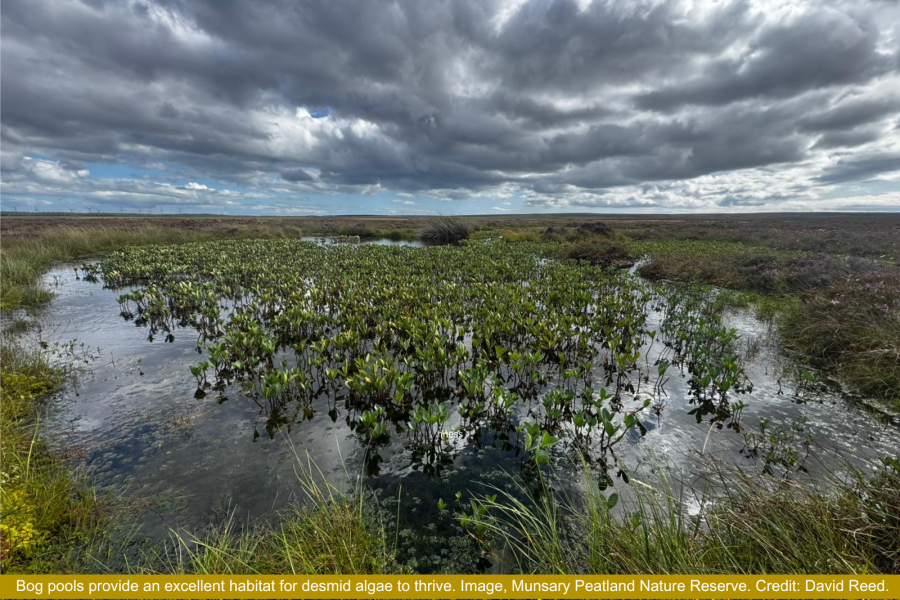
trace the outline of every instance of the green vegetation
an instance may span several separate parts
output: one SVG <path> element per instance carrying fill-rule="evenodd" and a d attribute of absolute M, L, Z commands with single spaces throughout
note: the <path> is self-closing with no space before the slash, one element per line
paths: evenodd
<path fill-rule="evenodd" d="M 855 274 L 874 273 L 884 269 L 884 265 L 870 259 L 847 259 L 824 254 L 779 251 L 768 248 L 730 242 L 686 241 L 632 242 L 633 251 L 642 256 L 650 256 L 651 262 L 641 268 L 641 274 L 655 280 L 664 279 L 705 283 L 721 287 L 773 294 L 792 293 L 824 288 Z"/>
<path fill-rule="evenodd" d="M 50 227 L 33 236 L 4 236 L 0 258 L 0 306 L 4 310 L 35 306 L 50 300 L 53 293 L 40 285 L 40 277 L 56 262 L 102 253 L 128 246 L 160 244 L 175 244 L 227 238 L 232 239 L 314 236 L 355 236 L 363 240 L 371 239 L 412 240 L 417 238 L 417 231 L 407 228 L 378 228 L 361 224 L 304 223 L 303 230 L 292 221 L 264 220 L 247 223 L 224 221 L 216 221 L 207 225 L 203 219 L 199 219 L 189 227 L 170 226 L 161 218 L 141 220 L 136 226 L 115 226 L 82 224 L 78 226 Z M 128 221 L 121 218 L 122 225 Z"/>
<path fill-rule="evenodd" d="M 558 258 L 584 262 L 604 267 L 630 267 L 635 263 L 636 257 L 629 245 L 629 240 L 617 234 L 608 226 L 601 222 L 587 222 L 583 223 L 571 223 L 566 226 L 552 226 L 544 228 L 513 229 L 505 229 L 500 232 L 501 237 L 508 242 L 539 241 L 557 244 L 555 254 Z"/>
<path fill-rule="evenodd" d="M 76 558 L 76 550 L 92 535 L 98 515 L 98 503 L 92 493 L 85 487 L 74 482 L 68 469 L 48 451 L 40 436 L 41 397 L 61 383 L 62 374 L 50 366 L 46 353 L 25 349 L 11 340 L 4 339 L 0 354 L 0 485 L 0 565 L 4 572 L 24 572 L 41 573 L 71 570 Z"/>
<path fill-rule="evenodd" d="M 280 515 L 277 523 L 242 529 L 237 528 L 232 518 L 202 539 L 175 535 L 176 547 L 163 549 L 162 554 L 146 556 L 134 570 L 138 572 L 160 572 L 180 574 L 383 574 L 401 572 L 400 566 L 396 564 L 383 527 L 379 525 L 379 515 L 365 508 L 365 494 L 359 493 L 354 500 L 327 484 L 316 484 L 311 471 L 306 471 L 299 480 L 306 495 L 305 500 Z"/>
<path fill-rule="evenodd" d="M 486 549 L 496 548 L 511 554 L 519 569 L 526 573 L 661 574 L 733 573 L 738 574 L 783 573 L 821 574 L 897 573 L 900 568 L 900 461 L 888 461 L 874 478 L 859 477 L 853 484 L 834 483 L 835 489 L 830 495 L 781 480 L 745 477 L 733 471 L 719 470 L 721 497 L 707 498 L 699 514 L 688 514 L 684 497 L 675 494 L 664 476 L 658 490 L 637 481 L 627 490 L 634 499 L 620 502 L 618 494 L 604 494 L 587 472 L 577 497 L 554 493 L 543 479 L 538 486 L 543 492 L 535 495 L 522 485 L 512 492 L 501 490 L 473 502 L 473 512 L 457 516 Z"/>
<path fill-rule="evenodd" d="M 226 237 L 263 237 L 277 235 L 300 235 L 298 230 L 286 229 L 273 225 L 264 229 L 236 227 L 193 230 L 150 226 L 133 229 L 99 227 L 81 228 L 56 228 L 35 237 L 3 239 L 0 257 L 0 279 L 2 286 L 0 301 L 3 310 L 36 305 L 51 299 L 52 293 L 40 285 L 40 278 L 55 262 L 112 250 L 133 245 L 182 243 L 193 241 Z"/>
<path fill-rule="evenodd" d="M 93 571 L 125 549 L 105 538 L 104 506 L 84 480 L 76 479 L 66 465 L 48 451 L 38 432 L 42 397 L 59 385 L 67 374 L 50 366 L 48 353 L 26 349 L 10 339 L 3 340 L 0 380 L 0 567 L 7 573 L 63 573 Z M 363 493 L 348 497 L 327 484 L 317 485 L 309 469 L 300 479 L 307 500 L 280 514 L 277 523 L 238 529 L 232 519 L 202 539 L 176 536 L 177 544 L 125 562 L 132 572 L 209 573 L 382 573 L 399 572 L 377 514 L 366 510 Z"/>
<path fill-rule="evenodd" d="M 665 238 L 660 231 L 648 228 L 627 230 L 634 238 L 619 234 L 594 235 L 590 228 L 569 228 L 549 227 L 543 238 L 562 241 L 557 254 L 562 258 L 587 261 L 597 265 L 628 266 L 641 256 L 649 260 L 639 268 L 640 274 L 654 281 L 665 280 L 702 283 L 738 292 L 727 296 L 734 306 L 752 306 L 759 317 L 774 320 L 786 345 L 821 368 L 840 377 L 855 389 L 900 411 L 900 292 L 900 268 L 883 260 L 779 248 L 787 247 L 821 247 L 809 233 L 794 242 L 784 233 L 771 240 L 772 246 L 762 245 L 758 236 L 743 229 L 728 236 L 722 232 L 709 231 L 706 239 L 689 239 L 683 231 L 668 227 L 663 230 L 673 237 Z M 837 246 L 852 249 L 858 247 L 844 236 Z M 876 249 L 864 246 L 865 255 L 873 255 Z M 515 235 L 503 235 L 509 241 L 516 241 Z M 732 239 L 753 239 L 752 243 Z"/>
<path fill-rule="evenodd" d="M 457 244 L 463 240 L 468 239 L 473 229 L 473 225 L 466 220 L 457 218 L 451 218 L 441 217 L 430 222 L 422 231 L 419 238 L 426 243 L 435 244 Z"/>
<path fill-rule="evenodd" d="M 69 468 L 49 451 L 40 437 L 39 424 L 43 397 L 72 375 L 50 365 L 49 351 L 28 349 L 5 337 L 0 358 L 0 558 L 0 565 L 5 573 L 43 573 L 92 571 L 109 559 L 112 551 L 104 535 L 103 505 L 86 482 L 74 477 Z M 366 510 L 362 492 L 354 500 L 326 484 L 317 485 L 309 470 L 299 480 L 308 498 L 302 503 L 280 515 L 278 523 L 239 530 L 231 520 L 203 539 L 177 537 L 178 544 L 129 565 L 138 572 L 209 573 L 382 573 L 398 571 L 382 527 L 378 526 L 378 515 Z"/>
<path fill-rule="evenodd" d="M 893 265 L 868 259 L 802 252 L 788 252 L 733 242 L 683 241 L 656 241 L 632 242 L 633 252 L 651 259 L 639 270 L 642 275 L 655 280 L 664 279 L 705 283 L 730 289 L 747 291 L 760 316 L 774 318 L 787 345 L 829 372 L 836 374 L 862 393 L 882 400 L 900 411 L 900 269 Z"/>
<path fill-rule="evenodd" d="M 663 279 L 690 282 L 699 282 L 725 288 L 763 292 L 789 292 L 784 266 L 796 255 L 760 247 L 754 247 L 739 243 L 684 240 L 656 240 L 631 243 L 636 254 L 650 257 L 650 262 L 640 268 L 640 273 L 653 280 Z"/>
<path fill-rule="evenodd" d="M 511 229 L 504 229 L 499 232 L 501 238 L 508 242 L 514 243 L 521 242 L 540 242 L 545 241 L 545 239 L 541 228 L 532 228 L 528 229 L 519 229 L 515 230 Z"/>
<path fill-rule="evenodd" d="M 629 267 L 635 263 L 636 259 L 626 242 L 617 239 L 592 237 L 584 240 L 562 245 L 558 254 L 560 258 L 587 262 L 605 267 L 610 266 L 621 268 Z"/>
<path fill-rule="evenodd" d="M 552 246 L 487 241 L 434 248 L 366 246 L 324 246 L 293 240 L 231 240 L 168 246 L 142 246 L 115 252 L 100 264 L 83 268 L 86 279 L 101 277 L 108 287 L 132 289 L 119 297 L 123 316 L 149 328 L 152 335 L 166 335 L 177 326 L 197 328 L 204 360 L 189 367 L 198 384 L 198 397 L 236 385 L 268 414 L 270 431 L 314 417 L 314 399 L 325 397 L 331 412 L 340 407 L 368 452 L 370 474 L 378 473 L 379 449 L 397 435 L 411 451 L 412 463 L 433 472 L 450 463 L 457 449 L 445 436 L 452 411 L 462 418 L 456 434 L 475 438 L 488 431 L 534 456 L 522 466 L 532 471 L 547 448 L 534 441 L 561 442 L 589 453 L 603 477 L 616 464 L 614 447 L 631 431 L 647 434 L 642 420 L 661 411 L 668 366 L 673 363 L 685 374 L 693 394 L 691 416 L 735 428 L 743 405 L 737 398 L 751 389 L 734 348 L 735 331 L 722 326 L 719 309 L 709 296 L 686 288 L 652 288 L 623 272 L 581 263 L 544 260 Z M 650 304 L 660 307 L 665 315 L 659 331 L 651 331 L 646 321 Z"/>
<path fill-rule="evenodd" d="M 829 371 L 837 374 L 862 393 L 891 402 L 895 411 L 900 411 L 900 274 L 896 273 L 889 275 L 872 273 L 845 279 L 825 288 L 800 294 L 800 302 L 777 316 L 785 341 Z"/>

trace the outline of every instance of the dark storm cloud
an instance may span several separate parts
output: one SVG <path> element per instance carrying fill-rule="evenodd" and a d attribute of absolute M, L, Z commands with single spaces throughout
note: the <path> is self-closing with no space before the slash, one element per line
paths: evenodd
<path fill-rule="evenodd" d="M 717 8 L 704 18 L 683 19 L 683 7 L 674 2 L 647 4 L 616 2 L 595 2 L 583 9 L 575 2 L 558 0 L 542 2 L 526 2 L 511 18 L 498 36 L 485 40 L 485 45 L 490 51 L 487 61 L 489 72 L 503 80 L 509 88 L 517 91 L 556 90 L 578 93 L 686 73 L 694 59 L 717 55 L 730 45 L 735 35 L 742 36 L 753 29 L 757 20 L 744 2 L 734 2 Z"/>
<path fill-rule="evenodd" d="M 811 114 L 803 116 L 800 121 L 801 129 L 805 131 L 824 132 L 849 129 L 893 116 L 897 116 L 900 96 L 896 96 L 885 98 L 858 97 L 843 101 L 834 107 Z"/>
<path fill-rule="evenodd" d="M 487 97 L 480 108 L 485 111 L 499 113 L 514 121 L 520 126 L 539 129 L 550 126 L 563 126 L 574 124 L 594 122 L 612 115 L 613 111 L 598 105 L 569 109 L 560 109 L 547 102 L 542 102 L 522 94 L 514 94 L 504 90 L 498 90 Z"/>
<path fill-rule="evenodd" d="M 816 143 L 814 148 L 830 149 L 835 148 L 850 148 L 863 145 L 878 140 L 882 135 L 882 130 L 877 128 L 860 128 L 847 131 L 837 131 L 824 134 Z"/>
<path fill-rule="evenodd" d="M 191 0 L 104 2 L 6 0 L 2 13 L 2 112 L 3 170 L 15 173 L 3 193 L 38 193 L 24 183 L 52 171 L 50 166 L 27 169 L 22 161 L 29 154 L 62 160 L 54 176 L 81 172 L 83 163 L 164 164 L 183 179 L 211 179 L 245 185 L 261 193 L 288 187 L 302 193 L 341 193 L 377 189 L 455 198 L 510 189 L 533 194 L 533 202 L 554 205 L 585 202 L 572 194 L 630 185 L 637 203 L 645 182 L 686 181 L 707 175 L 804 164 L 806 186 L 833 184 L 890 172 L 898 135 L 889 125 L 898 115 L 897 5 L 846 1 L 826 5 L 760 5 L 739 1 L 687 7 L 680 2 L 626 3 L 613 1 L 531 0 L 521 3 L 475 0 L 423 2 L 276 2 Z M 719 206 L 753 205 L 757 200 L 736 192 L 732 199 L 717 199 Z M 830 151 L 843 153 L 840 160 L 828 160 Z"/>
<path fill-rule="evenodd" d="M 314 179 L 309 173 L 302 169 L 294 169 L 290 170 L 286 170 L 281 172 L 282 179 L 293 182 L 307 181 L 311 181 Z"/>
<path fill-rule="evenodd" d="M 892 154 L 871 156 L 860 159 L 842 159 L 827 173 L 819 178 L 823 183 L 839 183 L 866 180 L 882 174 L 900 171 L 900 153 Z"/>
<path fill-rule="evenodd" d="M 896 57 L 878 50 L 879 31 L 872 19 L 824 8 L 819 12 L 762 30 L 750 40 L 750 46 L 741 56 L 716 59 L 685 83 L 665 87 L 640 96 L 638 106 L 653 110 L 665 110 L 685 104 L 720 105 L 745 99 L 791 97 L 809 90 L 864 83 L 896 68 Z"/>

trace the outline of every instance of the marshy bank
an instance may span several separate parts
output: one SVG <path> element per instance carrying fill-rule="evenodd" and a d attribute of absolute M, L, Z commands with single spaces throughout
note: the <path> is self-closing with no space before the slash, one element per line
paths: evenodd
<path fill-rule="evenodd" d="M 54 264 L 65 260 L 106 252 L 127 246 L 155 244 L 175 244 L 207 240 L 282 237 L 296 238 L 303 236 L 318 238 L 348 236 L 356 237 L 364 241 L 383 239 L 394 241 L 415 241 L 419 232 L 408 228 L 384 227 L 325 221 L 313 224 L 305 223 L 302 230 L 296 222 L 289 219 L 237 219 L 152 217 L 148 218 L 37 218 L 4 215 L 2 221 L 3 229 L 2 254 L 0 258 L 0 279 L 3 283 L 0 293 L 0 306 L 6 311 L 40 305 L 49 301 L 53 296 L 41 283 L 41 277 Z"/>
<path fill-rule="evenodd" d="M 287 239 L 243 240 L 133 248 L 76 271 L 58 268 L 46 279 L 58 296 L 42 317 L 44 342 L 78 339 L 101 354 L 73 388 L 59 392 L 42 427 L 52 447 L 88 447 L 82 459 L 99 489 L 129 490 L 138 497 L 158 497 L 163 518 L 143 523 L 147 534 L 164 540 L 172 529 L 180 535 L 164 554 L 146 554 L 142 570 L 317 571 L 476 570 L 492 563 L 541 572 L 631 569 L 659 572 L 774 569 L 790 572 L 889 570 L 897 547 L 894 469 L 878 460 L 896 449 L 891 432 L 809 377 L 814 371 L 787 361 L 775 376 L 767 373 L 774 350 L 757 337 L 764 325 L 702 290 L 654 285 L 584 262 L 554 261 L 559 241 L 530 243 L 473 241 L 458 248 L 323 247 Z M 691 458 L 702 449 L 749 475 L 739 495 L 727 498 L 696 479 L 643 492 L 659 471 L 641 458 L 648 445 L 679 457 L 670 473 L 690 473 Z M 311 488 L 297 482 L 296 455 L 313 457 L 324 479 Z M 523 546 L 509 516 L 528 509 L 532 543 Z M 318 562 L 280 546 L 329 548 L 335 560 Z M 590 463 L 583 490 L 557 483 L 554 471 L 573 482 L 582 474 L 578 455 Z M 843 482 L 825 481 L 835 464 L 817 453 L 844 456 Z M 765 506 L 785 515 L 815 514 L 820 530 L 807 520 L 776 521 Z M 828 445 L 804 461 L 808 431 Z M 693 488 L 719 498 L 701 508 L 687 492 Z M 586 540 L 593 562 L 575 550 Z M 797 416 L 810 420 L 806 430 L 793 428 Z M 359 554 L 341 555 L 340 547 L 361 549 Z M 827 550 L 844 562 L 824 562 Z M 93 560 L 84 569 L 115 563 Z M 760 437 L 760 418 L 771 419 Z M 259 524 L 243 533 L 248 519 Z"/>
<path fill-rule="evenodd" d="M 895 412 L 900 411 L 900 267 L 889 260 L 793 251 L 780 251 L 728 242 L 675 241 L 633 242 L 633 252 L 650 255 L 651 261 L 640 269 L 641 274 L 650 278 L 701 282 L 741 292 L 731 297 L 735 303 L 756 307 L 757 314 L 774 321 L 786 345 L 830 375 L 845 381 L 861 393 L 875 398 Z"/>
<path fill-rule="evenodd" d="M 76 569 L 80 562 L 78 553 L 94 534 L 102 515 L 101 504 L 82 478 L 75 478 L 59 453 L 52 452 L 43 438 L 42 421 L 47 415 L 46 395 L 64 385 L 65 377 L 72 375 L 53 366 L 47 354 L 39 349 L 26 348 L 14 340 L 4 336 L 0 350 L 0 472 L 0 564 L 5 572 L 18 571 L 37 573 L 46 572 L 66 572 Z"/>
<path fill-rule="evenodd" d="M 900 219 L 887 214 L 877 219 L 849 215 L 844 218 L 833 215 L 802 217 L 793 216 L 719 219 L 612 219 L 605 224 L 576 222 L 500 232 L 508 242 L 545 240 L 560 243 L 559 257 L 606 266 L 627 266 L 644 257 L 639 273 L 649 279 L 701 283 L 736 292 L 728 296 L 736 306 L 753 307 L 758 316 L 775 323 L 787 348 L 895 413 L 900 411 Z"/>

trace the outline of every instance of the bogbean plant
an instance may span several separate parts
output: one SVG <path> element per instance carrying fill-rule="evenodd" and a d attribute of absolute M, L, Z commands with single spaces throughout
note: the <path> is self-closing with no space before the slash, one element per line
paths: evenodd
<path fill-rule="evenodd" d="M 690 403 L 695 407 L 688 413 L 695 416 L 698 423 L 708 416 L 712 426 L 741 431 L 740 417 L 745 404 L 734 397 L 752 392 L 752 385 L 742 367 L 736 343 L 739 337 L 737 330 L 723 325 L 721 307 L 711 293 L 702 288 L 679 286 L 660 286 L 657 305 L 663 316 L 658 335 L 665 346 L 659 358 L 659 376 L 663 377 L 669 365 L 673 364 L 689 376 L 688 382 L 692 391 Z"/>
<path fill-rule="evenodd" d="M 777 470 L 782 477 L 786 478 L 793 472 L 807 472 L 805 464 L 810 454 L 814 441 L 814 437 L 808 428 L 809 422 L 804 416 L 794 417 L 787 429 L 781 424 L 773 424 L 769 418 L 761 418 L 757 429 L 746 431 L 744 435 L 745 444 L 740 453 L 760 462 L 763 472 L 775 476 Z"/>
<path fill-rule="evenodd" d="M 662 409 L 670 364 L 690 377 L 696 418 L 736 427 L 740 407 L 731 398 L 750 389 L 732 348 L 736 333 L 722 326 L 710 297 L 665 288 L 662 293 L 627 273 L 574 262 L 547 260 L 542 245 L 475 242 L 456 247 L 409 248 L 377 246 L 320 245 L 289 239 L 219 241 L 167 246 L 132 247 L 118 252 L 84 272 L 121 291 L 122 316 L 138 321 L 170 340 L 178 328 L 194 328 L 203 360 L 190 367 L 201 394 L 238 387 L 259 404 L 274 425 L 286 422 L 290 405 L 297 420 L 309 419 L 324 402 L 333 421 L 343 413 L 349 426 L 371 447 L 389 443 L 392 436 L 405 436 L 414 460 L 442 465 L 457 445 L 447 440 L 449 431 L 478 445 L 483 431 L 493 431 L 491 439 L 513 440 L 527 470 L 549 463 L 552 453 L 577 447 L 605 474 L 616 447 L 632 429 L 645 435 L 643 420 Z M 648 311 L 658 305 L 664 317 L 658 334 L 648 327 Z M 659 337 L 665 346 L 652 360 L 649 353 Z"/>

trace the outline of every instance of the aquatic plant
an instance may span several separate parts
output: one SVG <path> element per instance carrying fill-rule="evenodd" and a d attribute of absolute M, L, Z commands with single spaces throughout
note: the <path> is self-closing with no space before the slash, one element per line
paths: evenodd
<path fill-rule="evenodd" d="M 553 446 L 577 446 L 602 471 L 617 463 L 615 448 L 633 430 L 646 435 L 645 419 L 662 410 L 669 364 L 677 365 L 690 383 L 696 419 L 738 428 L 739 404 L 732 397 L 750 390 L 734 347 L 736 332 L 722 326 L 714 298 L 668 287 L 659 292 L 629 274 L 584 263 L 549 260 L 546 245 L 483 240 L 456 247 L 413 248 L 329 245 L 284 239 L 227 241 L 131 248 L 111 254 L 97 271 L 107 286 L 127 289 L 119 297 L 123 315 L 170 339 L 181 329 L 194 329 L 203 360 L 189 367 L 198 384 L 198 396 L 236 384 L 268 414 L 270 436 L 288 417 L 291 404 L 299 421 L 312 417 L 314 399 L 325 394 L 333 420 L 342 410 L 367 445 L 389 439 L 391 427 L 408 438 L 411 461 L 432 470 L 447 462 L 458 448 L 444 439 L 448 429 L 477 441 L 484 431 L 521 448 L 527 469 L 547 464 Z M 659 333 L 648 326 L 648 312 L 656 304 L 665 316 Z"/>
<path fill-rule="evenodd" d="M 666 382 L 680 377 L 691 382 L 691 410 L 706 423 L 739 426 L 749 454 L 776 474 L 803 467 L 808 432 L 768 422 L 756 429 L 741 425 L 742 395 L 750 392 L 733 332 L 722 326 L 717 299 L 682 287 L 650 286 L 627 277 L 572 265 L 532 235 L 506 236 L 508 247 L 437 248 L 433 260 L 414 250 L 331 249 L 317 253 L 298 243 L 247 242 L 192 248 L 172 253 L 161 249 L 128 249 L 134 261 L 118 271 L 114 254 L 108 270 L 90 263 L 77 274 L 123 290 L 123 316 L 148 329 L 150 337 L 196 335 L 201 362 L 199 389 L 241 390 L 268 414 L 267 433 L 308 418 L 312 399 L 327 397 L 329 416 L 343 416 L 369 449 L 396 440 L 411 453 L 436 448 L 452 457 L 453 448 L 441 438 L 436 446 L 418 442 L 408 424 L 415 411 L 444 403 L 448 413 L 442 432 L 462 433 L 474 445 L 483 431 L 520 451 L 526 469 L 547 469 L 574 448 L 586 452 L 592 470 L 616 449 L 605 448 L 600 435 L 630 443 L 650 413 L 665 409 Z M 685 514 L 677 502 L 671 511 L 641 511 L 596 531 L 609 545 L 585 545 L 584 521 L 568 520 L 574 539 L 592 552 L 567 556 L 569 568 L 659 572 L 678 569 L 723 571 L 742 565 L 751 570 L 859 570 L 897 572 L 897 461 L 874 478 L 838 492 L 836 500 L 779 483 L 778 494 L 750 494 L 718 505 L 722 528 L 700 529 L 688 518 L 683 536 L 669 525 Z M 658 271 L 659 276 L 698 277 L 762 289 L 803 289 L 777 310 L 791 342 L 816 360 L 802 363 L 831 366 L 828 376 L 847 374 L 865 390 L 883 395 L 896 393 L 897 286 L 890 273 L 850 270 L 830 260 L 763 251 L 749 253 L 743 243 L 710 248 L 688 243 L 692 253 L 678 269 Z M 227 570 L 293 568 L 296 557 L 269 564 L 261 541 L 272 538 L 272 553 L 282 540 L 275 529 L 245 537 L 232 530 L 189 547 L 198 552 L 184 568 Z M 79 512 L 62 526 L 28 532 L 36 501 L 14 496 L 4 474 L 3 524 L 17 531 L 0 537 L 21 542 L 11 569 L 26 568 L 29 555 L 52 561 L 57 540 L 79 530 Z M 72 500 L 69 479 L 44 456 L 32 464 L 35 483 L 63 482 L 64 494 L 52 495 L 54 510 Z M 356 392 L 349 383 L 360 377 L 357 360 L 385 360 L 381 367 L 366 366 L 386 382 L 407 378 L 400 396 L 381 385 Z M 796 371 L 795 402 L 813 400 L 818 383 L 815 371 L 804 366 Z M 297 521 L 306 533 L 327 520 L 345 532 L 346 513 L 308 512 Z M 106 249 L 126 243 L 191 240 L 195 235 L 110 237 L 97 247 Z M 480 538 L 489 543 L 497 512 L 469 504 Z M 86 234 L 76 244 L 34 254 L 43 262 L 95 248 Z M 12 440 L 35 441 L 33 424 L 24 416 L 14 421 L 22 436 L 3 435 L 5 468 Z M 632 286 L 640 290 L 633 304 L 666 311 L 659 333 L 632 306 Z M 308 555 L 323 557 L 344 541 L 325 536 Z M 4 292 L 15 288 L 15 265 L 4 260 Z M 279 380 L 302 375 L 309 388 L 283 395 L 295 385 Z M 34 282 L 41 269 L 31 266 L 23 280 Z M 6 369 L 2 388 L 16 388 Z M 682 337 L 671 334 L 684 323 L 688 332 Z M 662 243 L 654 252 L 664 257 L 669 247 Z M 781 303 L 783 296 L 767 295 L 766 301 Z M 591 563 L 601 552 L 610 562 Z M 815 272 L 822 265 L 828 281 Z"/>
<path fill-rule="evenodd" d="M 740 452 L 749 457 L 762 462 L 762 469 L 765 474 L 774 475 L 776 469 L 780 470 L 782 476 L 786 477 L 795 471 L 806 472 L 805 462 L 809 457 L 814 440 L 808 426 L 809 420 L 801 416 L 793 419 L 787 428 L 779 424 L 775 424 L 768 418 L 759 419 L 758 429 L 744 432 L 745 445 Z"/>

